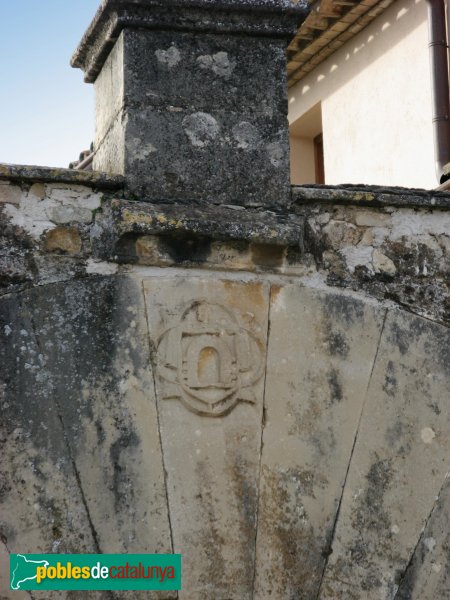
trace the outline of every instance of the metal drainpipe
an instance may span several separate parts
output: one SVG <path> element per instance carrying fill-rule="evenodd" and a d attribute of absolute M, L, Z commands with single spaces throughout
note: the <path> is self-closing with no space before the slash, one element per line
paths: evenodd
<path fill-rule="evenodd" d="M 435 160 L 436 174 L 438 181 L 442 183 L 443 169 L 446 164 L 450 163 L 450 146 L 449 95 L 448 55 L 445 9 L 444 0 L 427 0 L 428 6 L 429 46 L 430 51 L 433 117 Z"/>

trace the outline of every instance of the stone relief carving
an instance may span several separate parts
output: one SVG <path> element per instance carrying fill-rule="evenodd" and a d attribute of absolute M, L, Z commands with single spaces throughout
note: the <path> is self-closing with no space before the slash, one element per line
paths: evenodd
<path fill-rule="evenodd" d="M 252 387 L 261 377 L 264 370 L 264 349 L 262 341 L 252 332 L 240 324 L 241 319 L 238 313 L 218 304 L 210 303 L 204 300 L 196 300 L 188 305 L 177 323 L 166 330 L 157 341 L 157 371 L 162 390 L 162 399 L 179 399 L 191 411 L 199 415 L 214 417 L 224 416 L 234 408 L 239 401 L 254 403 L 256 399 Z"/>

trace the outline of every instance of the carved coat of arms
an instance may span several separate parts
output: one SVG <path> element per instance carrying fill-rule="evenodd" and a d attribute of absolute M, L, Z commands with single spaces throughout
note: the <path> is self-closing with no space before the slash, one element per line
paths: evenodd
<path fill-rule="evenodd" d="M 163 392 L 163 399 L 179 398 L 190 411 L 200 415 L 214 417 L 223 416 L 232 410 L 239 401 L 256 402 L 252 386 L 261 378 L 264 369 L 263 360 L 264 352 L 262 342 L 254 333 L 242 326 L 238 315 L 221 305 L 199 300 L 191 303 L 183 312 L 178 322 L 164 332 L 159 339 L 157 349 L 157 370 Z"/>

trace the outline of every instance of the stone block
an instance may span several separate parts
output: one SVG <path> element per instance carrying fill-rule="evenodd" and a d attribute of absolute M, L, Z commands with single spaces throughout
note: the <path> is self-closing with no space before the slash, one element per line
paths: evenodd
<path fill-rule="evenodd" d="M 96 104 L 95 109 L 95 147 L 97 148 L 104 137 L 119 115 L 123 107 L 124 96 L 123 33 L 118 39 L 106 60 L 104 67 L 97 77 L 95 84 L 95 100 Z"/>
<path fill-rule="evenodd" d="M 273 286 L 270 307 L 270 332 L 267 363 L 265 405 L 265 425 L 263 436 L 256 562 L 255 598 L 299 598 L 307 600 L 317 597 L 326 560 L 331 551 L 331 541 L 347 470 L 382 327 L 384 311 L 346 295 L 309 290 L 293 284 L 281 287 Z"/>
<path fill-rule="evenodd" d="M 395 275 L 396 269 L 394 262 L 392 260 L 377 249 L 375 249 L 372 256 L 372 261 L 375 272 L 385 274 L 391 276 Z"/>
<path fill-rule="evenodd" d="M 439 494 L 450 465 L 450 408 L 448 402 L 450 378 L 450 339 L 448 329 L 404 312 L 393 310 L 388 312 L 370 382 L 342 499 L 334 539 L 319 598 L 324 600 L 393 598 L 397 592 L 400 575 L 406 570 Z"/>
<path fill-rule="evenodd" d="M 49 214 L 53 208 L 59 205 L 56 201 L 52 200 L 45 196 L 43 197 L 35 195 L 31 190 L 28 194 L 24 194 L 21 199 L 20 206 L 20 212 L 22 216 L 30 221 L 30 225 L 39 221 L 50 220 Z"/>
<path fill-rule="evenodd" d="M 435 505 L 406 571 L 402 579 L 396 596 L 397 600 L 433 600 L 447 598 L 450 582 L 450 575 L 448 567 L 449 537 L 449 530 L 450 485 L 447 477 L 441 489 Z"/>
<path fill-rule="evenodd" d="M 144 235 L 139 237 L 135 242 L 134 250 L 136 254 L 138 264 L 147 265 L 168 266 L 174 263 L 167 254 L 161 250 L 158 237 L 156 236 L 148 236 Z"/>
<path fill-rule="evenodd" d="M 80 235 L 77 229 L 73 227 L 56 227 L 45 234 L 44 245 L 44 250 L 51 252 L 61 252 L 69 254 L 77 254 L 81 251 L 82 243 Z"/>
<path fill-rule="evenodd" d="M 224 242 L 216 241 L 211 244 L 210 251 L 210 255 L 208 258 L 208 263 L 218 268 L 228 269 L 229 268 L 240 270 L 248 270 L 250 271 L 254 269 L 254 263 L 251 256 L 250 245 L 245 242 Z"/>
<path fill-rule="evenodd" d="M 15 205 L 19 205 L 22 197 L 23 193 L 20 186 L 14 185 L 4 182 L 0 182 L 0 203 L 6 203 Z"/>
<path fill-rule="evenodd" d="M 331 248 L 336 249 L 351 245 L 356 245 L 361 239 L 363 232 L 352 224 L 346 221 L 340 221 L 332 220 L 322 229 L 327 241 L 331 247 Z"/>
<path fill-rule="evenodd" d="M 125 171 L 129 187 L 141 200 L 158 190 L 158 200 L 206 200 L 210 203 L 223 203 L 244 204 L 248 206 L 281 205 L 289 191 L 289 185 L 285 177 L 285 168 L 288 163 L 288 148 L 285 128 L 275 119 L 266 119 L 260 123 L 251 112 L 246 115 L 221 111 L 205 113 L 186 109 L 175 113 L 160 109 L 147 109 L 136 112 L 132 111 L 127 115 L 125 129 Z"/>
<path fill-rule="evenodd" d="M 104 137 L 96 137 L 95 148 L 95 153 L 93 159 L 93 166 L 94 170 L 101 171 L 111 174 L 121 175 L 125 173 L 125 132 L 122 119 L 125 121 L 127 117 L 120 111 L 118 116 L 113 120 Z M 99 131 L 99 136 L 104 132 Z"/>
<path fill-rule="evenodd" d="M 46 194 L 50 201 L 54 202 L 55 201 L 66 206 L 72 206 L 75 208 L 79 207 L 94 210 L 100 208 L 101 204 L 101 195 L 95 192 L 91 188 L 81 185 L 47 184 L 45 188 Z"/>
<path fill-rule="evenodd" d="M 48 212 L 50 220 L 57 224 L 66 224 L 74 222 L 87 224 L 92 222 L 93 218 L 93 213 L 90 209 L 79 207 L 63 205 L 57 205 Z"/>
<path fill-rule="evenodd" d="M 4 300 L 1 311 L 2 337 L 6 346 L 4 373 L 19 373 L 13 383 L 3 390 L 2 440 L 6 443 L 0 455 L 1 470 L 13 484 L 0 499 L 1 529 L 8 539 L 8 545 L 13 552 L 67 552 L 170 553 L 172 549 L 167 508 L 163 466 L 152 375 L 149 365 L 149 347 L 141 287 L 130 279 L 96 277 L 86 280 L 52 286 L 52 295 L 43 287 L 28 292 L 6 312 Z M 161 597 L 156 593 L 145 597 Z"/>
<path fill-rule="evenodd" d="M 269 287 L 261 282 L 246 283 L 186 277 L 144 279 L 144 286 L 153 359 L 157 375 L 158 408 L 174 546 L 175 551 L 184 554 L 184 591 L 180 592 L 180 599 L 210 600 L 215 599 L 250 600 L 253 596 L 253 581 L 259 466 L 261 446 L 265 355 Z"/>
<path fill-rule="evenodd" d="M 11 225 L 19 227 L 34 239 L 39 240 L 43 233 L 55 227 L 54 223 L 50 221 L 47 215 L 47 211 L 49 204 L 44 201 L 37 206 L 34 203 L 28 204 L 28 198 L 24 195 L 21 199 L 21 203 L 20 207 L 8 204 L 5 205 L 4 213 Z"/>
<path fill-rule="evenodd" d="M 97 552 L 95 537 L 89 525 L 88 514 L 65 437 L 64 425 L 52 391 L 55 381 L 49 362 L 49 355 L 54 353 L 49 345 L 41 346 L 41 340 L 36 331 L 31 312 L 38 302 L 39 292 L 28 295 L 4 297 L 0 302 L 0 351 L 2 358 L 2 377 L 0 385 L 0 398 L 2 413 L 0 443 L 1 482 L 0 507 L 0 530 L 2 539 L 11 553 Z M 8 373 L 16 376 L 6 384 Z"/>
<path fill-rule="evenodd" d="M 261 118 L 272 118 L 275 113 L 285 120 L 287 115 L 287 103 L 285 92 L 287 83 L 284 77 L 285 61 L 285 52 L 278 41 L 264 38 L 250 37 L 244 41 L 241 37 L 190 33 L 181 33 L 175 36 L 171 31 L 155 31 L 150 37 L 145 30 L 125 30 L 121 35 L 124 55 L 115 67 L 119 79 L 121 68 L 125 73 L 125 100 L 140 107 L 151 106 L 167 109 L 195 107 L 196 111 L 208 112 L 221 110 L 246 113 L 250 109 Z M 111 93 L 105 98 L 105 102 L 111 102 Z"/>
<path fill-rule="evenodd" d="M 378 211 L 360 210 L 356 212 L 355 217 L 355 221 L 358 226 L 373 227 L 389 227 L 391 220 L 391 215 Z"/>
<path fill-rule="evenodd" d="M 46 194 L 47 186 L 46 184 L 42 183 L 33 183 L 30 187 L 29 192 L 29 196 L 33 196 L 39 200 L 43 200 Z"/>

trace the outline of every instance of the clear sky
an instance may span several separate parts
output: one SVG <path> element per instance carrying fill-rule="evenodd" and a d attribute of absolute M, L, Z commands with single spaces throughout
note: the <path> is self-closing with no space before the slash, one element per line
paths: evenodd
<path fill-rule="evenodd" d="M 94 100 L 93 85 L 84 83 L 82 71 L 70 68 L 70 57 L 95 13 L 101 0 L 0 0 L 0 163 L 32 164 L 67 167 L 70 161 L 77 159 L 80 151 L 88 148 L 94 136 Z"/>

